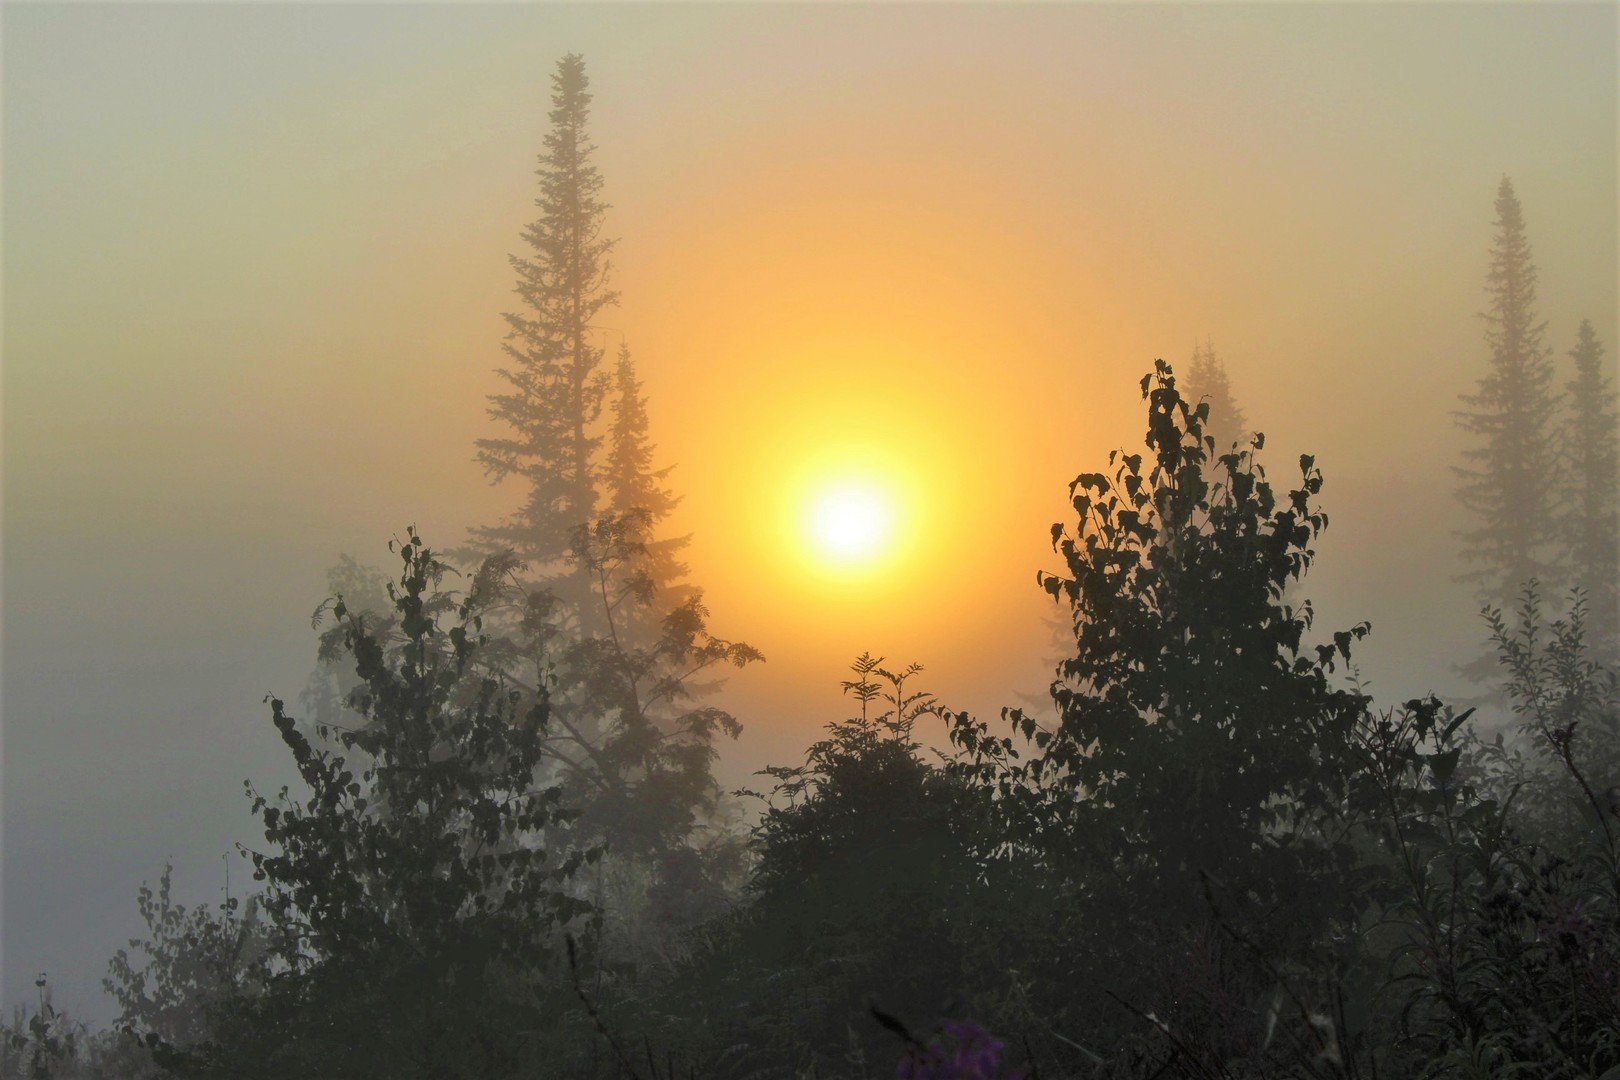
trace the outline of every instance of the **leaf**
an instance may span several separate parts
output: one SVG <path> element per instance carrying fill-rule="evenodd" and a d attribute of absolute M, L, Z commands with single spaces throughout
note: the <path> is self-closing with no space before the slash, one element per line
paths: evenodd
<path fill-rule="evenodd" d="M 1457 768 L 1461 753 L 1461 747 L 1457 747 L 1448 751 L 1430 756 L 1428 762 L 1431 769 L 1439 781 L 1443 784 L 1448 783 Z"/>

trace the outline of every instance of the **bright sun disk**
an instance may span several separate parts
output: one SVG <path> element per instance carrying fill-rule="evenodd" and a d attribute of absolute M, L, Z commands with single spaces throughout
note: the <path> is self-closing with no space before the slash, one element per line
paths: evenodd
<path fill-rule="evenodd" d="M 879 492 L 867 486 L 845 484 L 822 491 L 813 499 L 809 514 L 811 529 L 818 547 L 824 556 L 843 562 L 865 561 L 880 552 L 891 531 L 893 514 L 889 501 Z"/>

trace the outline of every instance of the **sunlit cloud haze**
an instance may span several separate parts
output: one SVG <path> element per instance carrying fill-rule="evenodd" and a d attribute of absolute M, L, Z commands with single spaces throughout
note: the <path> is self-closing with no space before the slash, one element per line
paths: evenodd
<path fill-rule="evenodd" d="M 488 485 L 474 459 L 512 297 L 511 253 L 529 219 L 552 63 L 570 49 L 586 56 L 621 304 L 601 320 L 633 349 L 648 387 L 654 434 L 684 501 L 676 517 L 720 632 L 758 645 L 769 661 L 730 679 L 725 698 L 748 728 L 724 761 L 727 781 L 798 753 L 822 722 L 844 715 L 837 682 L 860 650 L 927 665 L 933 689 L 952 706 L 990 712 L 1043 684 L 1048 632 L 1035 582 L 1070 479 L 1142 436 L 1137 382 L 1157 356 L 1180 364 L 1210 338 L 1280 480 L 1305 450 L 1324 468 L 1330 526 L 1310 588 L 1326 625 L 1372 620 L 1361 668 L 1380 698 L 1460 689 L 1451 671 L 1482 639 L 1466 588 L 1452 584 L 1457 397 L 1482 371 L 1482 286 L 1497 182 L 1510 175 L 1525 207 L 1550 342 L 1561 357 L 1584 317 L 1616 351 L 1616 8 L 1612 6 L 122 6 L 9 4 L 4 10 L 4 1002 L 19 1001 L 45 969 L 74 1013 L 108 1016 L 97 985 L 111 951 L 136 930 L 133 891 L 172 858 L 183 896 L 211 900 L 224 883 L 221 855 L 253 834 L 240 782 L 279 783 L 288 772 L 261 698 L 297 695 L 314 659 L 309 617 L 340 552 L 383 564 L 387 540 L 413 522 L 433 545 L 453 546 L 515 505 L 516 488 Z M 840 489 L 880 493 L 883 543 L 869 559 L 818 559 L 806 514 Z"/>

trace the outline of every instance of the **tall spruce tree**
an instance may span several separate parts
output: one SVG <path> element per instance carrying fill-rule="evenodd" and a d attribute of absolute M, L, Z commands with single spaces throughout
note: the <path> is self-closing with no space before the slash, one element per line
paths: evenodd
<path fill-rule="evenodd" d="M 712 635 L 699 591 L 678 582 L 685 572 L 675 555 L 685 540 L 658 539 L 657 528 L 676 504 L 651 445 L 645 396 L 626 348 L 610 371 L 596 318 L 619 298 L 608 286 L 612 241 L 603 236 L 607 206 L 586 127 L 591 99 L 582 59 L 570 53 L 553 75 L 553 109 L 538 172 L 540 217 L 522 233 L 529 252 L 512 259 L 522 310 L 508 316 L 506 391 L 491 397 L 490 415 L 509 430 L 501 437 L 478 440 L 478 456 L 492 478 L 526 481 L 526 500 L 503 523 L 474 531 L 474 551 L 484 557 L 473 584 L 504 598 L 486 623 L 495 642 L 482 656 L 504 681 L 547 701 L 554 724 L 543 745 L 567 803 L 579 811 L 567 828 L 573 842 L 606 846 L 593 888 L 613 955 L 647 951 L 627 933 L 633 910 L 643 909 L 642 922 L 677 929 L 723 903 L 719 880 L 730 872 L 732 837 L 722 823 L 728 811 L 712 772 L 715 739 L 739 732 L 736 718 L 699 700 L 715 668 L 753 663 L 761 656 L 748 645 Z"/>
<path fill-rule="evenodd" d="M 1506 607 L 1532 578 L 1549 587 L 1558 580 L 1554 546 L 1559 523 L 1555 512 L 1556 410 L 1555 372 L 1549 349 L 1542 342 L 1545 324 L 1536 317 L 1536 274 L 1520 203 L 1508 178 L 1502 179 L 1496 200 L 1496 231 L 1487 278 L 1486 340 L 1490 350 L 1488 365 L 1474 392 L 1461 397 L 1466 408 L 1455 413 L 1459 426 L 1473 441 L 1456 471 L 1459 478 L 1458 497 L 1475 521 L 1461 533 L 1463 558 L 1470 566 L 1458 579 L 1472 585 L 1481 604 Z"/>
<path fill-rule="evenodd" d="M 1585 590 L 1589 604 L 1588 627 L 1592 642 L 1612 657 L 1617 651 L 1617 635 L 1620 631 L 1620 445 L 1620 420 L 1617 415 L 1615 390 L 1603 367 L 1603 349 L 1589 321 L 1582 321 L 1573 351 L 1574 374 L 1567 386 L 1569 404 L 1565 424 L 1565 449 L 1568 461 L 1569 492 L 1565 530 L 1570 543 L 1570 569 L 1573 583 Z"/>
<path fill-rule="evenodd" d="M 510 389 L 491 397 L 490 416 L 510 428 L 508 435 L 478 440 L 478 458 L 494 481 L 517 475 L 528 481 L 528 498 L 503 524 L 477 530 L 478 539 L 489 548 L 507 548 L 529 563 L 553 568 L 570 555 L 576 530 L 593 522 L 598 510 L 597 421 L 603 410 L 609 381 L 600 368 L 605 354 L 592 323 L 601 311 L 617 302 L 617 293 L 608 287 L 612 241 L 602 235 L 607 204 L 601 198 L 603 179 L 591 159 L 595 149 L 586 131 L 591 96 L 582 57 L 572 53 L 561 58 L 554 75 L 550 125 L 538 166 L 540 216 L 521 234 L 530 252 L 510 257 L 523 309 L 505 315 L 510 330 L 504 347 L 510 363 L 500 371 Z"/>

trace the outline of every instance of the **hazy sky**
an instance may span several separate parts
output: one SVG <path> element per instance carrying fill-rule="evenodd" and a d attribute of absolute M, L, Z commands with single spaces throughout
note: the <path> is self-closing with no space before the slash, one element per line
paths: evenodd
<path fill-rule="evenodd" d="M 727 700 L 749 726 L 726 775 L 797 755 L 819 724 L 844 714 L 836 684 L 861 649 L 928 664 L 933 687 L 953 704 L 987 712 L 1041 683 L 1045 633 L 1033 580 L 1069 480 L 1144 429 L 1135 383 L 1158 355 L 1181 363 L 1210 337 L 1282 481 L 1307 449 L 1325 469 L 1331 526 L 1314 587 L 1325 625 L 1373 620 L 1363 667 L 1382 697 L 1451 689 L 1479 634 L 1454 573 L 1451 409 L 1482 366 L 1482 282 L 1497 182 L 1511 175 L 1525 207 L 1551 343 L 1562 356 L 1584 316 L 1613 351 L 1616 337 L 1616 6 L 316 6 L 6 5 L 3 9 L 4 447 L 4 1002 L 17 1001 L 45 969 L 72 1011 L 106 1020 L 97 985 L 111 951 L 136 929 L 133 892 L 173 858 L 182 899 L 217 899 L 231 842 L 254 837 L 240 782 L 277 782 L 288 773 L 261 697 L 298 693 L 314 655 L 308 619 L 339 552 L 382 562 L 386 540 L 412 522 L 439 546 L 503 515 L 517 493 L 487 486 L 472 459 L 512 294 L 507 257 L 528 220 L 552 63 L 569 49 L 587 56 L 622 306 L 603 320 L 631 344 L 650 389 L 656 435 L 686 498 L 680 517 L 720 632 L 758 644 L 770 662 L 731 681 Z M 805 559 L 793 528 L 814 478 L 853 467 L 876 470 L 900 495 L 899 541 L 881 574 L 835 574 Z"/>

